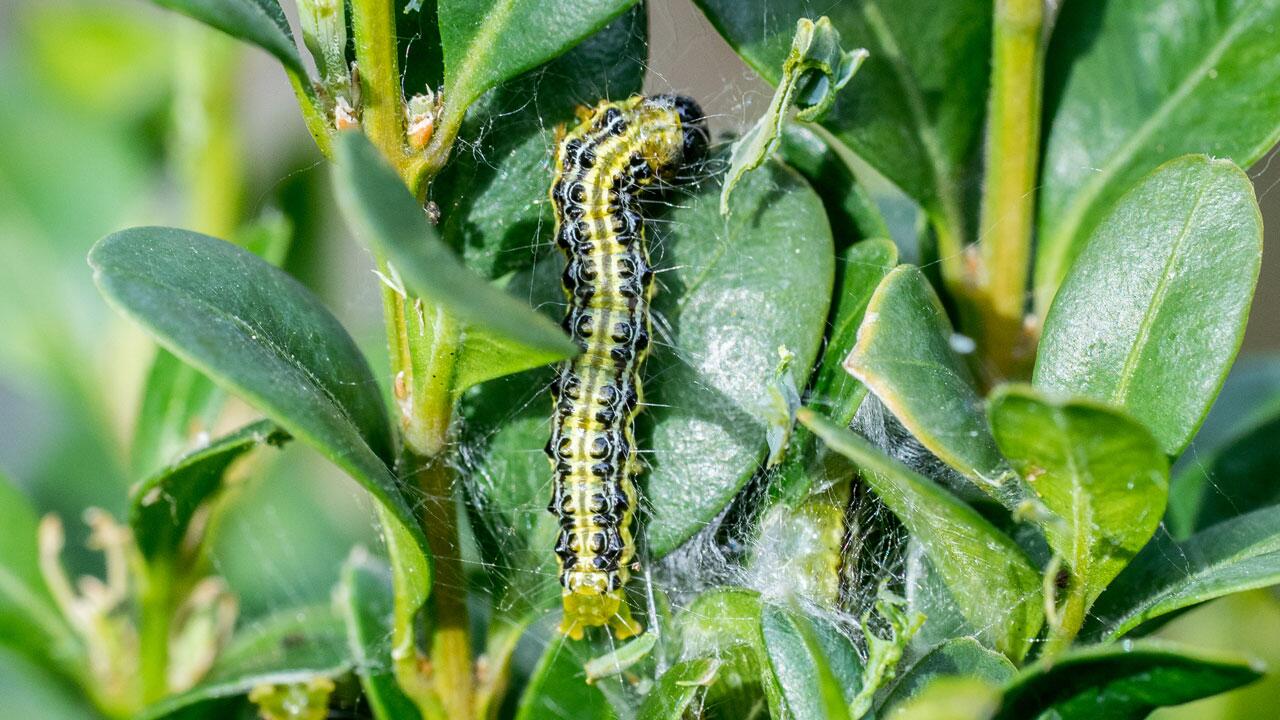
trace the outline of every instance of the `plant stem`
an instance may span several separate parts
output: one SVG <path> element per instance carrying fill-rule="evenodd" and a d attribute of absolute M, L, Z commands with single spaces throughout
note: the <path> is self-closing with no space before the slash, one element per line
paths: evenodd
<path fill-rule="evenodd" d="M 424 496 L 420 512 L 434 560 L 434 574 L 430 601 L 434 610 L 429 654 L 433 687 L 448 718 L 471 718 L 475 683 L 472 669 L 470 635 L 466 593 L 466 580 L 462 570 L 457 533 L 457 511 L 452 492 L 454 473 L 443 457 L 426 458 L 407 453 L 405 460 Z"/>
<path fill-rule="evenodd" d="M 403 114 L 404 110 L 400 87 L 396 39 L 394 2 L 390 0 L 352 0 L 351 6 L 357 68 L 359 73 L 361 90 L 361 122 L 365 133 L 391 164 L 400 171 L 403 178 L 407 160 L 404 142 Z"/>
<path fill-rule="evenodd" d="M 172 600 L 172 578 L 175 571 L 173 563 L 167 558 L 159 558 L 145 567 L 140 563 L 138 576 L 144 584 L 139 590 L 139 670 L 142 692 L 142 704 L 148 705 L 164 697 L 168 691 L 169 638 L 171 617 L 174 610 Z"/>
<path fill-rule="evenodd" d="M 995 9 L 991 89 L 988 110 L 987 139 L 980 222 L 981 263 L 978 280 L 979 308 L 984 374 L 995 379 L 1016 378 L 1025 375 L 1033 350 L 1024 330 L 1038 166 L 1043 76 L 1043 0 L 997 0 Z"/>
<path fill-rule="evenodd" d="M 431 697 L 414 697 L 430 720 L 439 712 L 442 718 L 471 718 L 474 692 L 466 587 L 460 560 L 456 509 L 452 494 L 454 473 L 445 459 L 455 397 L 453 390 L 454 364 L 462 336 L 456 323 L 438 308 L 403 294 L 399 288 L 383 287 L 386 329 L 405 446 L 401 466 L 425 495 L 420 517 L 435 564 L 429 603 L 432 612 L 427 667 L 418 672 L 407 666 L 398 668 L 397 679 L 412 696 L 422 695 L 424 688 Z M 407 153 L 404 132 L 404 103 L 400 87 L 395 29 L 394 3 L 389 0 L 353 0 L 351 6 L 357 63 L 361 86 L 362 129 L 396 169 L 405 183 L 420 199 L 439 166 L 424 169 L 424 161 Z M 379 267 L 389 277 L 392 269 L 380 258 Z M 456 132 L 456 126 L 449 134 L 450 143 Z"/>

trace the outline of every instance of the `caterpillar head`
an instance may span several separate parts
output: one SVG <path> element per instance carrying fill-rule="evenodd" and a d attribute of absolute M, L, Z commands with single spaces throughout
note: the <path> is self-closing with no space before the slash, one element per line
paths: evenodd
<path fill-rule="evenodd" d="M 705 114 L 699 104 L 692 98 L 682 95 L 664 94 L 650 97 L 648 102 L 673 110 L 679 119 L 682 133 L 682 152 L 681 163 L 685 165 L 694 165 L 703 162 L 706 158 L 709 146 L 709 132 L 707 127 Z"/>
<path fill-rule="evenodd" d="M 582 585 L 573 590 L 566 589 L 563 594 L 563 615 L 558 631 L 576 641 L 582 638 L 586 627 L 609 626 L 613 633 L 614 638 L 620 640 L 639 634 L 643 628 L 631 617 L 630 610 L 619 590 L 603 591 L 598 587 L 590 585 Z"/>

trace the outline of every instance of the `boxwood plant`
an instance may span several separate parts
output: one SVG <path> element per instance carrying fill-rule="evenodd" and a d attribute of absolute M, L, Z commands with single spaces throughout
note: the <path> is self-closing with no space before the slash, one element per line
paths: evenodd
<path fill-rule="evenodd" d="M 1220 411 L 1199 463 L 1175 464 L 1202 425 L 1240 348 L 1261 260 L 1262 224 L 1247 168 L 1280 137 L 1280 5 L 1274 2 L 965 0 L 694 0 L 720 36 L 776 93 L 763 118 L 736 141 L 722 130 L 693 183 L 670 188 L 646 211 L 659 281 L 638 444 L 646 461 L 638 520 L 639 566 L 627 598 L 647 632 L 622 644 L 602 630 L 572 642 L 555 633 L 559 599 L 546 458 L 552 366 L 578 349 L 556 325 L 564 307 L 548 192 L 554 144 L 579 105 L 641 92 L 648 44 L 646 10 L 634 0 L 297 0 L 299 44 L 277 0 L 156 0 L 274 56 L 290 80 L 307 127 L 326 159 L 350 239 L 366 247 L 381 281 L 390 368 L 374 368 L 319 299 L 280 269 L 272 243 L 158 227 L 126 228 L 99 241 L 87 258 L 103 296 L 159 342 L 134 447 L 142 459 L 127 518 L 89 514 L 107 576 L 72 587 L 60 563 L 62 525 L 0 486 L 0 624 L 5 642 L 57 670 L 107 717 L 180 718 L 758 718 L 913 719 L 1131 718 L 1251 683 L 1263 670 L 1249 660 L 1143 638 L 1179 611 L 1280 580 L 1280 494 L 1272 464 L 1279 395 L 1256 394 Z M 368 492 L 384 543 L 344 559 L 333 601 L 235 625 L 235 592 L 201 560 L 230 466 L 247 452 L 293 440 L 319 452 Z M 228 393 L 257 409 L 264 418 L 216 439 L 188 437 L 193 418 L 215 414 Z"/>

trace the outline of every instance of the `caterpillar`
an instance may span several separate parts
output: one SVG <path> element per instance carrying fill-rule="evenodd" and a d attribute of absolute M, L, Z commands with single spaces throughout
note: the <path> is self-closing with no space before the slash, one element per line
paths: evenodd
<path fill-rule="evenodd" d="M 553 469 L 553 491 L 548 510 L 559 518 L 560 531 L 555 545 L 564 610 L 559 632 L 579 640 L 588 626 L 608 626 L 619 640 L 640 633 L 623 595 L 635 553 L 631 524 L 637 499 L 634 479 L 644 467 L 636 452 L 633 425 L 642 397 L 640 370 L 649 346 L 652 276 L 639 203 L 640 192 L 660 181 L 670 181 L 681 167 L 700 161 L 707 151 L 708 136 L 702 112 L 696 102 L 680 95 L 634 96 L 622 102 L 601 101 L 594 109 L 579 109 L 580 123 L 563 137 L 557 148 L 551 198 L 556 214 L 556 242 L 568 260 L 561 279 L 569 307 L 563 325 L 583 352 L 562 364 L 551 389 L 554 402 L 553 427 L 546 449 Z"/>

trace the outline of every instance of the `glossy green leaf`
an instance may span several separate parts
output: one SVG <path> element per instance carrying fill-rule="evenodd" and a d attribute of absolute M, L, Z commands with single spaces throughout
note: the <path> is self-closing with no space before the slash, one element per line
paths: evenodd
<path fill-rule="evenodd" d="M 871 195 L 857 180 L 848 162 L 821 137 L 804 125 L 792 124 L 784 127 L 779 155 L 782 160 L 802 174 L 822 197 L 832 229 L 837 249 L 860 239 L 891 238 L 888 225 Z"/>
<path fill-rule="evenodd" d="M 1082 615 L 1109 583 L 1147 543 L 1163 518 L 1168 490 L 1168 462 L 1149 431 L 1124 413 L 1094 402 L 1049 398 L 1024 385 L 998 387 L 989 401 L 990 420 L 998 446 L 1053 517 L 1039 521 L 1049 543 L 1071 573 L 1070 595 L 1081 597 L 1079 611 Z"/>
<path fill-rule="evenodd" d="M 1036 386 L 1048 391 L 1082 395 L 1122 407 L 1150 428 L 1166 454 L 1178 455 L 1199 427 L 1239 348 L 1260 265 L 1262 222 L 1248 177 L 1230 162 L 1189 155 L 1165 164 L 1127 193 L 1100 224 L 1063 284 L 1046 319 L 1034 375 Z"/>
<path fill-rule="evenodd" d="M 446 100 L 464 110 L 487 90 L 560 55 L 634 4 L 636 0 L 593 0 L 574 2 L 559 0 L 550 4 L 533 0 L 439 0 L 437 7 L 443 55 Z"/>
<path fill-rule="evenodd" d="M 287 69 L 301 77 L 306 77 L 306 70 L 284 13 L 277 0 L 152 0 L 157 4 L 187 15 L 232 36 L 258 46 L 277 58 Z"/>
<path fill-rule="evenodd" d="M 583 667 L 585 658 L 580 655 L 573 641 L 556 635 L 546 648 L 520 700 L 516 720 L 612 720 L 616 717 L 598 685 L 588 685 Z"/>
<path fill-rule="evenodd" d="M 411 293 L 426 300 L 465 324 L 463 351 L 457 361 L 451 386 L 455 393 L 480 382 L 545 364 L 576 354 L 578 348 L 552 321 L 532 310 L 526 303 L 495 287 L 468 270 L 440 240 L 436 230 L 398 176 L 362 133 L 343 133 L 335 144 L 337 161 L 333 178 L 348 224 L 363 243 L 388 260 L 393 273 L 398 273 Z"/>
<path fill-rule="evenodd" d="M 968 622 L 992 637 L 994 645 L 1011 658 L 1020 659 L 1027 652 L 1042 623 L 1041 577 L 1019 547 L 979 514 L 937 484 L 887 456 L 858 435 L 805 408 L 798 417 L 832 449 L 851 459 L 863 470 L 861 478 L 918 541 L 951 590 Z"/>
<path fill-rule="evenodd" d="M 0 539 L 0 646 L 8 646 L 42 664 L 49 665 L 67 661 L 64 656 L 78 654 L 77 641 L 57 607 L 40 570 L 37 539 L 39 520 L 28 498 L 11 480 L 0 473 Z"/>
<path fill-rule="evenodd" d="M 132 470 L 136 477 L 147 477 L 178 458 L 180 454 L 197 449 L 207 438 L 217 419 L 226 395 L 209 378 L 163 349 L 159 349 L 154 357 L 142 390 L 141 408 L 135 424 L 131 453 Z M 233 241 L 277 267 L 281 266 L 291 244 L 293 232 L 292 224 L 283 215 L 269 214 L 237 233 Z"/>
<path fill-rule="evenodd" d="M 853 350 L 845 360 L 844 367 L 867 386 L 908 430 L 933 454 L 969 478 L 984 491 L 1012 507 L 1021 493 L 1016 480 L 996 448 L 967 362 L 951 346 L 953 331 L 942 304 L 919 268 L 903 265 L 888 273 L 871 298 Z"/>
<path fill-rule="evenodd" d="M 762 612 L 761 627 L 769 669 L 776 680 L 781 696 L 778 716 L 806 720 L 832 718 L 847 720 L 850 716 L 846 699 L 813 630 L 803 616 L 772 606 L 766 606 Z"/>
<path fill-rule="evenodd" d="M 346 630 L 341 616 L 327 606 L 289 609 L 254 624 L 237 635 L 219 657 L 207 676 L 191 690 L 167 698 L 149 707 L 140 714 L 140 720 L 148 720 L 167 717 L 190 706 L 222 698 L 246 694 L 257 685 L 296 683 L 319 677 L 333 678 L 350 670 L 355 666 L 347 645 Z"/>
<path fill-rule="evenodd" d="M 645 398 L 650 404 L 638 423 L 652 427 L 649 461 L 651 469 L 642 480 L 651 512 L 647 529 L 650 552 L 659 558 L 692 536 L 720 512 L 756 470 L 766 451 L 767 420 L 771 415 L 766 389 L 775 375 L 780 347 L 794 353 L 793 368 L 812 368 L 822 340 L 833 280 L 834 262 L 831 237 L 820 200 L 800 177 L 776 163 L 748 175 L 731 198 L 731 214 L 727 219 L 719 216 L 717 183 L 706 182 L 660 221 L 665 234 L 652 243 L 661 273 L 653 306 L 655 346 L 645 369 Z"/>
<path fill-rule="evenodd" d="M 764 3 L 739 0 L 700 0 L 696 2 L 743 59 L 767 80 L 776 85 L 798 18 L 828 15 L 846 47 L 864 47 L 871 53 L 868 60 L 841 93 L 821 124 L 857 154 L 922 204 L 948 237 L 959 239 L 966 236 L 963 191 L 973 176 L 968 166 L 977 153 L 988 85 L 992 7 L 990 0 L 923 0 L 919 2 L 817 2 L 813 0 L 787 0 Z"/>
<path fill-rule="evenodd" d="M 1280 415 L 1245 431 L 1208 455 L 1196 458 L 1171 483 L 1171 497 L 1179 497 L 1184 505 L 1174 521 L 1174 508 L 1170 507 L 1172 530 L 1177 537 L 1183 537 L 1255 509 L 1280 505 L 1280 484 L 1275 471 L 1280 465 Z"/>
<path fill-rule="evenodd" d="M 1203 0 L 1128 0 L 1116 3 L 1065 3 L 1049 50 L 1046 77 L 1046 144 L 1041 193 L 1036 275 L 1038 304 L 1042 312 L 1094 231 L 1125 192 L 1160 164 L 1183 153 L 1207 153 L 1248 167 L 1280 140 L 1280 55 L 1275 52 L 1275 31 L 1280 19 L 1280 6 L 1268 0 L 1216 3 Z"/>
<path fill-rule="evenodd" d="M 959 637 L 947 641 L 931 649 L 900 675 L 900 679 L 885 696 L 881 704 L 882 712 L 887 711 L 886 717 L 895 718 L 900 706 L 918 697 L 938 678 L 975 678 L 993 686 L 1001 686 L 1015 676 L 1016 668 L 1004 656 L 987 649 L 972 638 Z"/>
<path fill-rule="evenodd" d="M 637 716 L 637 720 L 683 720 L 705 688 L 715 682 L 720 664 L 715 658 L 699 658 L 679 662 L 672 666 L 659 678 L 657 683 L 646 698 Z"/>
<path fill-rule="evenodd" d="M 640 91 L 645 73 L 647 15 L 639 6 L 622 15 L 560 57 L 491 91 L 472 106 L 460 134 L 469 151 L 456 153 L 430 187 L 431 198 L 441 209 L 440 235 L 471 269 L 487 278 L 499 278 L 545 259 L 562 266 L 564 260 L 554 244 L 554 220 L 549 194 L 558 126 L 576 124 L 575 109 L 583 103 L 604 97 L 623 98 Z M 526 278 L 512 278 L 507 290 L 522 296 L 532 291 L 518 281 Z M 557 304 L 562 302 L 557 271 L 552 274 Z"/>
<path fill-rule="evenodd" d="M 867 56 L 866 50 L 844 51 L 839 34 L 825 15 L 815 20 L 808 18 L 798 18 L 791 47 L 782 65 L 780 81 L 766 112 L 733 144 L 720 198 L 721 215 L 729 213 L 728 197 L 743 175 L 757 168 L 778 150 L 789 110 L 796 107 L 798 120 L 819 119 L 835 101 L 836 93 L 847 84 Z"/>
<path fill-rule="evenodd" d="M 385 564 L 371 557 L 361 549 L 356 549 L 344 565 L 335 604 L 345 623 L 347 644 L 367 702 L 376 720 L 414 719 L 419 717 L 417 707 L 401 691 L 394 678 L 390 648 L 387 641 L 392 635 L 392 620 L 394 609 L 394 597 L 391 574 Z"/>
<path fill-rule="evenodd" d="M 1143 642 L 1083 647 L 1026 668 L 1005 689 L 1003 703 L 994 720 L 1026 720 L 1030 718 L 1107 718 L 1111 720 L 1141 720 L 1158 707 L 1180 704 L 1226 691 L 1251 682 L 1261 676 L 1262 669 L 1240 658 L 1181 648 L 1170 644 L 1147 641 Z"/>
<path fill-rule="evenodd" d="M 272 421 L 263 420 L 244 427 L 180 458 L 171 465 L 140 482 L 131 489 L 131 506 L 129 522 L 139 549 L 146 558 L 153 559 L 162 556 L 176 556 L 194 514 L 221 489 L 227 468 L 237 459 L 261 445 L 281 446 L 290 437 Z"/>
<path fill-rule="evenodd" d="M 1146 548 L 1100 597 L 1085 632 L 1096 639 L 1111 639 L 1123 635 L 1151 620 L 1226 595 L 1280 583 L 1280 514 L 1273 508 L 1263 508 L 1227 520 L 1201 531 L 1180 543 L 1163 533 Z"/>
<path fill-rule="evenodd" d="M 262 410 L 291 435 L 313 446 L 370 491 L 388 528 L 386 539 L 397 576 L 398 607 L 407 615 L 420 608 L 428 593 L 431 571 L 428 544 L 388 465 L 394 455 L 391 433 L 382 398 L 367 362 L 340 324 L 304 286 L 245 250 L 200 234 L 169 228 L 136 228 L 115 233 L 96 244 L 89 257 L 100 290 L 114 306 L 143 325 L 168 350 Z"/>

